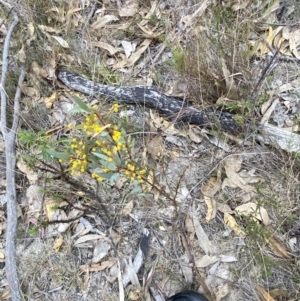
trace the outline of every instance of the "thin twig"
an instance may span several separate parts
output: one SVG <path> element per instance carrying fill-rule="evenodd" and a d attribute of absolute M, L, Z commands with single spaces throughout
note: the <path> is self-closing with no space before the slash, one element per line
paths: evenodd
<path fill-rule="evenodd" d="M 21 91 L 20 86 L 23 83 L 25 75 L 25 71 L 23 69 L 20 74 L 14 100 L 13 115 L 13 122 L 10 130 L 7 129 L 7 120 L 6 116 L 7 112 L 7 95 L 5 90 L 9 61 L 9 51 L 12 34 L 18 22 L 18 17 L 12 6 L 8 3 L 2 0 L 0 1 L 3 5 L 12 12 L 13 20 L 6 35 L 3 48 L 1 82 L 0 80 L 1 98 L 0 127 L 5 143 L 6 167 L 6 190 L 7 212 L 6 246 L 6 274 L 7 280 L 10 290 L 12 301 L 17 301 L 21 300 L 20 288 L 16 265 L 16 257 L 15 242 L 17 226 L 17 203 L 16 196 L 15 173 L 16 160 L 15 155 L 15 143 L 16 133 L 18 126 Z"/>
<path fill-rule="evenodd" d="M 4 138 L 4 140 L 7 133 L 7 131 L 6 124 L 7 126 L 6 117 L 6 111 L 7 95 L 5 89 L 5 85 L 7 77 L 9 57 L 9 49 L 11 37 L 15 27 L 18 23 L 18 17 L 16 13 L 12 10 L 12 6 L 2 0 L 0 0 L 0 4 L 1 3 L 11 10 L 13 15 L 13 21 L 9 28 L 4 42 L 2 60 L 2 71 L 0 84 L 1 92 L 1 103 L 0 124 L 0 128 Z"/>
<path fill-rule="evenodd" d="M 94 3 L 90 11 L 83 27 L 81 31 L 81 37 L 83 38 L 84 35 L 87 27 L 88 27 L 89 23 L 91 19 L 94 16 L 97 6 L 96 2 L 95 5 Z"/>

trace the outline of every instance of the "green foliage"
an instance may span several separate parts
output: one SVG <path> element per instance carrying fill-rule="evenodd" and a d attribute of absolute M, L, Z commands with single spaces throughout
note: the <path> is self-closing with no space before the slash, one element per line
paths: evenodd
<path fill-rule="evenodd" d="M 47 136 L 45 133 L 45 131 L 40 131 L 37 133 L 33 133 L 32 131 L 28 131 L 26 130 L 24 131 L 20 131 L 18 134 L 19 141 L 26 147 L 30 148 L 36 145 L 45 144 L 47 140 Z"/>
<path fill-rule="evenodd" d="M 40 131 L 36 133 L 28 130 L 18 132 L 18 136 L 20 145 L 26 149 L 30 149 L 31 151 L 27 153 L 26 160 L 30 166 L 34 164 L 34 160 L 35 162 L 37 156 L 41 154 L 42 158 L 45 162 L 51 162 L 53 155 L 49 152 L 49 148 L 51 148 L 62 143 L 66 139 L 60 139 L 56 140 L 52 139 L 45 131 Z M 21 152 L 25 157 L 25 155 L 21 150 Z M 60 154 L 56 154 L 57 157 Z M 60 155 L 63 156 L 63 154 Z"/>
<path fill-rule="evenodd" d="M 185 54 L 181 47 L 176 46 L 178 47 L 172 47 L 172 61 L 173 65 L 177 71 L 181 74 L 183 74 L 185 70 Z"/>
<path fill-rule="evenodd" d="M 28 230 L 28 234 L 32 236 L 36 236 L 39 232 L 39 228 L 40 229 L 38 226 L 34 226 L 32 227 Z"/>
<path fill-rule="evenodd" d="M 97 107 L 91 107 L 84 103 L 79 97 L 73 98 L 78 106 L 71 112 L 79 112 L 85 116 L 84 122 L 79 123 L 75 127 L 71 124 L 67 126 L 71 131 L 71 137 L 62 141 L 54 148 L 48 148 L 47 152 L 51 157 L 59 160 L 67 169 L 71 175 L 80 174 L 87 172 L 95 179 L 100 182 L 108 181 L 112 184 L 116 182 L 120 176 L 126 178 L 131 184 L 133 193 L 141 192 L 141 186 L 146 180 L 146 169 L 139 165 L 134 149 L 134 141 L 131 137 L 127 135 L 124 129 L 120 127 L 120 124 L 113 124 L 115 120 L 114 115 L 118 112 L 119 108 L 118 104 L 114 104 L 107 114 L 104 117 L 99 114 Z"/>
<path fill-rule="evenodd" d="M 257 253 L 257 254 L 255 257 L 256 265 L 260 267 L 261 273 L 263 277 L 263 278 L 267 278 L 271 276 L 274 266 L 277 263 L 271 258 L 261 253 Z"/>
<path fill-rule="evenodd" d="M 118 75 L 115 73 L 110 69 L 106 67 L 100 66 L 102 67 L 98 67 L 97 70 L 98 72 L 104 80 L 103 83 L 110 85 L 111 84 L 115 84 L 120 82 Z"/>

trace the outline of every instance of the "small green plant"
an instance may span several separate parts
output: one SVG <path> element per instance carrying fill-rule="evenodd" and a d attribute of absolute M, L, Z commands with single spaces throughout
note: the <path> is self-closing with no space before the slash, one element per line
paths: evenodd
<path fill-rule="evenodd" d="M 18 133 L 19 139 L 19 140 L 24 146 L 29 148 L 34 146 L 35 145 L 45 144 L 45 143 L 47 140 L 47 136 L 45 133 L 45 131 L 39 131 L 38 133 L 34 133 L 31 131 L 26 130 L 25 131 L 21 131 Z"/>
<path fill-rule="evenodd" d="M 256 264 L 260 267 L 263 278 L 267 278 L 271 276 L 275 263 L 275 261 L 271 258 L 261 253 L 258 253 L 255 257 Z"/>
<path fill-rule="evenodd" d="M 32 150 L 38 148 L 40 153 L 42 156 L 43 160 L 48 161 L 52 158 L 50 156 L 47 150 L 52 146 L 59 142 L 49 139 L 49 135 L 44 131 L 40 131 L 36 133 L 32 131 L 26 130 L 18 132 L 18 136 L 20 145 L 26 149 L 30 149 Z M 34 165 L 35 167 L 37 153 L 35 152 L 37 151 L 32 151 L 31 153 L 26 155 L 21 151 L 22 157 L 26 160 L 28 165 L 33 167 Z"/>
<path fill-rule="evenodd" d="M 28 230 L 29 235 L 34 236 L 35 236 L 39 233 L 40 229 L 38 226 L 34 226 Z"/>
<path fill-rule="evenodd" d="M 115 84 L 119 82 L 119 79 L 117 75 L 108 68 L 106 67 L 101 67 L 97 68 L 98 73 L 103 77 L 105 85 L 106 84 Z"/>
<path fill-rule="evenodd" d="M 78 175 L 86 172 L 90 173 L 93 178 L 100 182 L 108 179 L 112 184 L 121 176 L 133 184 L 133 188 L 132 193 L 141 191 L 142 185 L 147 180 L 146 176 L 147 172 L 146 168 L 142 167 L 136 158 L 134 147 L 134 140 L 127 136 L 125 130 L 120 128 L 120 125 L 115 124 L 114 119 L 114 114 L 118 112 L 119 108 L 118 104 L 113 105 L 105 117 L 101 116 L 97 110 L 97 106 L 91 107 L 87 105 L 79 98 L 75 96 L 75 101 L 79 106 L 72 111 L 82 113 L 85 117 L 84 122 L 75 125 L 69 124 L 68 127 L 71 131 L 72 135 L 68 140 L 64 140 L 61 144 L 58 149 L 48 149 L 48 153 L 53 157 L 58 159 L 63 165 L 67 165 L 68 172 L 72 175 Z"/>
<path fill-rule="evenodd" d="M 185 54 L 182 48 L 178 46 L 172 48 L 172 62 L 176 70 L 181 74 L 183 74 L 184 73 L 186 68 L 185 65 L 186 64 L 185 59 Z"/>

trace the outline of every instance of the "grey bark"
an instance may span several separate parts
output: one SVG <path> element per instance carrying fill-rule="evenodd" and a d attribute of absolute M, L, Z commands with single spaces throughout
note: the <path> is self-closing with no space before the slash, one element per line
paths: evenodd
<path fill-rule="evenodd" d="M 120 103 L 133 104 L 140 105 L 158 110 L 158 112 L 167 116 L 177 121 L 182 121 L 198 125 L 207 128 L 216 129 L 220 128 L 224 131 L 233 134 L 241 133 L 243 129 L 234 119 L 234 115 L 226 112 L 209 107 L 202 110 L 193 107 L 191 103 L 164 94 L 151 87 L 145 86 L 141 86 L 121 87 L 104 85 L 86 79 L 82 77 L 64 70 L 58 70 L 57 75 L 58 79 L 70 88 L 85 94 L 91 96 L 104 98 L 109 101 L 116 101 Z"/>
<path fill-rule="evenodd" d="M 6 167 L 6 191 L 7 213 L 6 245 L 5 252 L 6 256 L 5 267 L 7 280 L 9 287 L 12 301 L 17 301 L 21 300 L 20 286 L 17 272 L 16 257 L 15 242 L 17 226 L 17 203 L 16 196 L 15 173 L 16 162 L 15 153 L 15 141 L 19 118 L 19 109 L 20 105 L 19 101 L 21 94 L 20 86 L 24 80 L 25 72 L 21 71 L 14 99 L 13 116 L 13 120 L 11 129 L 7 129 L 7 120 L 6 116 L 7 112 L 7 94 L 5 90 L 9 61 L 9 51 L 12 34 L 18 22 L 18 17 L 12 6 L 8 3 L 2 0 L 0 1 L 11 13 L 12 11 L 13 20 L 9 27 L 8 31 L 6 35 L 3 47 L 2 66 L 1 82 L 0 83 L 1 96 L 0 129 L 4 139 L 5 145 Z"/>

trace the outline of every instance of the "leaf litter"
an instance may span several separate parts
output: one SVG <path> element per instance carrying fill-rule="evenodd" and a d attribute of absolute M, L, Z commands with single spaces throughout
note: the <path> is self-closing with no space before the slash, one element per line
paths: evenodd
<path fill-rule="evenodd" d="M 233 242 L 217 244 L 221 238 L 211 228 L 215 226 L 232 229 L 231 240 L 237 236 L 247 239 L 247 235 L 237 216 L 253 218 L 266 227 L 274 223 L 274 215 L 269 206 L 261 205 L 256 199 L 260 196 L 256 193 L 255 184 L 263 184 L 265 180 L 259 172 L 259 166 L 244 169 L 243 163 L 247 163 L 250 157 L 230 154 L 227 158 L 222 151 L 231 152 L 233 148 L 227 141 L 211 136 L 191 126 L 188 130 L 177 128 L 172 123 L 150 112 L 152 127 L 162 132 L 145 145 L 153 160 L 161 161 L 166 160 L 169 164 L 155 171 L 150 182 L 155 182 L 156 176 L 164 181 L 171 193 L 177 181 L 181 181 L 176 198 L 176 206 L 170 204 L 159 192 L 154 201 L 141 197 L 126 203 L 122 209 L 114 204 L 110 203 L 110 209 L 116 216 L 115 229 L 110 229 L 110 235 L 106 234 L 106 229 L 97 222 L 97 212 L 90 213 L 88 222 L 82 218 L 82 209 L 65 207 L 57 209 L 55 200 L 48 198 L 44 199 L 45 216 L 50 220 L 73 220 L 67 223 L 49 225 L 46 230 L 48 239 L 55 238 L 50 248 L 61 256 L 60 267 L 63 268 L 67 245 L 79 248 L 83 255 L 83 265 L 76 267 L 85 273 L 85 279 L 75 279 L 83 294 L 93 301 L 92 292 L 89 288 L 98 272 L 113 283 L 118 280 L 120 289 L 119 296 L 113 294 L 113 298 L 126 299 L 122 284 L 122 272 L 125 266 L 124 258 L 132 257 L 139 241 L 137 230 L 139 225 L 131 216 L 138 214 L 143 222 L 159 221 L 159 230 L 155 230 L 157 236 L 152 242 L 158 250 L 173 251 L 172 239 L 176 236 L 170 223 L 174 217 L 178 217 L 176 227 L 181 220 L 181 214 L 185 213 L 185 229 L 188 234 L 188 240 L 181 236 L 182 245 L 174 252 L 183 254 L 178 257 L 176 269 L 169 266 L 171 261 L 164 258 L 154 272 L 154 279 L 158 280 L 156 271 L 167 279 L 167 270 L 180 278 L 180 270 L 186 282 L 192 282 L 195 270 L 205 276 L 203 278 L 209 289 L 218 300 L 229 294 L 230 289 L 226 283 L 229 278 L 230 265 L 241 260 Z M 162 14 L 169 14 L 167 9 L 161 11 L 159 4 L 155 1 L 141 13 L 138 1 L 122 1 L 122 5 L 118 8 L 118 17 L 115 10 L 99 9 L 89 22 L 88 32 L 93 40 L 87 42 L 93 51 L 98 48 L 104 63 L 107 56 L 115 56 L 111 66 L 112 70 L 136 68 L 143 59 L 152 51 L 157 39 L 163 34 L 165 29 L 159 27 Z M 73 105 L 71 97 L 53 92 L 44 97 L 42 89 L 33 85 L 24 85 L 21 91 L 34 102 L 43 101 L 52 114 L 52 125 L 65 125 L 70 121 L 67 113 Z M 271 27 L 264 29 L 264 36 L 257 42 L 256 52 L 262 55 L 270 51 L 267 43 L 279 50 L 283 55 L 298 57 L 298 37 L 296 29 L 282 28 L 275 30 Z M 27 211 L 28 217 L 32 212 L 36 218 L 43 208 L 42 189 L 36 185 L 37 177 L 26 167 L 20 165 L 20 169 L 34 187 L 27 188 Z M 71 49 L 70 39 L 64 38 L 63 31 L 47 25 L 37 24 L 45 39 L 46 48 L 54 52 L 59 47 L 66 49 Z M 63 10 L 53 7 L 49 15 L 50 19 L 75 25 L 79 29 L 86 16 L 80 7 L 69 8 L 66 18 Z M 140 12 L 142 19 L 133 30 L 139 30 L 139 36 L 135 41 L 120 39 L 120 44 L 106 34 L 116 27 L 130 34 L 131 25 L 127 23 L 126 17 L 136 17 Z M 56 58 L 49 57 L 41 67 L 37 62 L 32 62 L 32 72 L 39 80 L 55 78 Z M 291 258 L 284 244 L 278 239 L 272 238 L 266 241 L 276 256 L 290 260 Z M 229 98 L 237 98 L 237 88 L 226 64 L 223 63 L 223 73 Z M 174 143 L 177 155 L 171 158 L 163 144 L 163 136 L 180 137 L 182 143 Z M 60 56 L 64 63 L 68 64 L 75 60 L 80 67 L 84 60 L 75 54 L 64 53 Z M 204 185 L 203 178 L 207 176 L 207 167 L 218 166 L 217 177 L 211 176 Z M 237 1 L 231 7 L 236 11 L 247 9 L 250 1 Z M 192 13 L 181 18 L 181 23 L 189 30 L 194 19 Z M 35 24 L 27 24 L 30 38 L 29 42 L 36 40 Z M 239 196 L 229 200 L 220 196 L 231 190 L 239 191 Z M 131 280 L 134 284 L 141 284 L 139 275 L 132 271 Z M 34 259 L 34 249 L 29 248 L 27 258 L 24 253 L 22 257 L 29 261 Z M 271 17 L 278 8 L 278 3 L 265 13 Z M 118 244 L 123 256 L 116 256 L 112 249 Z M 203 13 L 208 4 L 205 0 L 196 11 Z M 179 286 L 170 280 L 169 295 Z M 65 292 L 61 290 L 53 298 L 59 300 Z M 226 281 L 217 283 L 213 279 L 218 275 Z M 138 293 L 130 293 L 130 299 L 140 298 Z M 267 292 L 258 287 L 259 292 L 266 298 Z M 209 138 L 216 147 L 206 143 L 205 138 Z M 221 164 L 214 160 L 219 154 L 222 160 Z M 19 60 L 24 60 L 23 49 L 19 54 Z M 67 232 L 76 235 L 71 239 L 66 236 Z M 195 194 L 197 185 L 201 188 L 201 193 Z M 146 72 L 142 72 L 142 76 L 151 76 Z M 281 89 L 285 91 L 289 88 L 282 85 Z M 35 190 L 33 195 L 29 194 L 31 189 Z M 190 253 L 190 242 L 194 244 Z M 112 201 L 106 196 L 107 203 Z M 169 176 L 163 177 L 165 171 Z M 200 162 L 196 162 L 200 154 Z M 101 233 L 94 233 L 97 229 Z M 100 293 L 105 297 L 105 292 Z"/>

